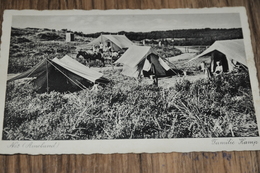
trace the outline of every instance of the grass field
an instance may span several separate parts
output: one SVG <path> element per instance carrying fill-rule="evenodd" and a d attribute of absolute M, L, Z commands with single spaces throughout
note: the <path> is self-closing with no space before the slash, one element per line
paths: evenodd
<path fill-rule="evenodd" d="M 152 138 L 198 138 L 221 137 L 233 137 L 258 136 L 258 132 L 252 98 L 249 79 L 246 72 L 239 74 L 226 74 L 211 81 L 204 79 L 200 79 L 195 81 L 171 79 L 176 83 L 171 87 L 156 87 L 145 82 L 138 83 L 136 80 L 124 76 L 120 74 L 120 69 L 104 71 L 105 77 L 109 78 L 112 82 L 104 88 L 100 88 L 98 92 L 87 90 L 71 93 L 62 93 L 56 92 L 37 94 L 33 86 L 27 79 L 8 83 L 7 89 L 3 139 L 8 140 L 60 140 L 109 139 Z"/>

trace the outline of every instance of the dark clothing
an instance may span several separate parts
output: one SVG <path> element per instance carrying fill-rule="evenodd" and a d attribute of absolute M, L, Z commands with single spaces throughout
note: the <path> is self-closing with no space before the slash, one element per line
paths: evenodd
<path fill-rule="evenodd" d="M 166 76 L 166 71 L 161 65 L 159 61 L 159 57 L 158 56 L 154 54 L 150 54 L 148 57 L 148 60 L 151 64 L 151 73 L 157 76 Z"/>

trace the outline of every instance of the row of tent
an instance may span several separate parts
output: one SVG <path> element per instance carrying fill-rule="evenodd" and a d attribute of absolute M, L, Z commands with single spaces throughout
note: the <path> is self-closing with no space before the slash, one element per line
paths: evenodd
<path fill-rule="evenodd" d="M 60 59 L 54 58 L 53 60 L 45 59 L 29 70 L 7 81 L 12 81 L 27 77 L 35 77 L 34 81 L 39 91 L 44 92 L 51 90 L 62 91 L 74 91 L 90 87 L 94 84 L 97 83 L 101 85 L 106 85 L 110 81 L 102 76 L 103 74 L 87 67 L 67 55 Z M 155 72 L 158 77 L 168 76 L 176 74 L 176 71 L 170 68 L 163 58 L 158 56 L 156 50 L 149 46 L 140 46 L 134 45 L 124 36 L 101 35 L 101 36 L 91 42 L 91 44 L 95 44 L 101 41 L 108 42 L 108 41 L 113 42 L 114 46 L 121 50 L 124 47 L 128 47 L 127 51 L 114 63 L 123 64 L 122 74 L 128 76 L 137 78 L 142 75 L 146 77 Z M 223 63 L 226 71 L 231 71 L 234 67 L 234 62 L 238 62 L 246 66 L 246 59 L 243 39 L 237 40 L 217 41 L 206 50 L 189 61 L 192 61 L 206 55 L 211 55 L 211 69 L 214 70 L 214 63 L 220 58 Z M 122 42 L 119 38 L 121 38 Z"/>
<path fill-rule="evenodd" d="M 84 89 L 90 87 L 94 84 L 104 85 L 110 82 L 108 79 L 104 78 L 102 73 L 96 71 L 92 68 L 90 68 L 80 63 L 67 55 L 60 59 L 56 58 L 52 59 L 44 59 L 32 68 L 25 72 L 8 80 L 8 82 L 24 78 L 35 77 L 34 82 L 39 92 L 45 92 L 50 90 L 54 90 L 62 92 L 67 91 L 75 91 L 80 89 Z M 171 68 L 157 55 L 156 55 L 151 47 L 137 46 L 131 46 L 125 53 L 116 63 L 124 64 L 122 74 L 133 77 L 139 77 L 142 73 L 146 76 L 149 76 L 151 72 L 151 64 L 154 64 L 157 76 L 166 76 L 172 74 Z M 148 60 L 149 57 L 150 63 Z"/>
<path fill-rule="evenodd" d="M 117 51 L 121 49 L 127 49 L 120 59 L 119 59 L 114 63 L 119 63 L 124 64 L 122 74 L 132 77 L 138 77 L 142 74 L 145 76 L 149 75 L 149 72 L 151 68 L 151 64 L 154 64 L 155 70 L 157 76 L 166 76 L 176 74 L 176 69 L 172 70 L 164 61 L 163 59 L 159 57 L 157 52 L 149 46 L 137 46 L 124 35 L 100 35 L 99 37 L 88 44 L 89 45 L 96 45 L 101 42 L 105 45 L 109 42 L 113 50 Z M 210 47 L 200 54 L 193 58 L 188 62 L 190 62 L 205 56 L 210 56 L 210 71 L 213 73 L 215 70 L 217 61 L 221 61 L 221 65 L 223 66 L 223 71 L 228 72 L 233 71 L 234 68 L 239 64 L 247 66 L 246 59 L 244 43 L 243 39 L 236 39 L 232 40 L 225 40 L 215 41 Z M 150 59 L 150 62 L 147 61 Z"/>
<path fill-rule="evenodd" d="M 114 63 L 118 63 L 123 64 L 123 69 L 122 74 L 126 75 L 127 76 L 134 77 L 136 78 L 143 74 L 145 77 L 150 75 L 151 71 L 151 64 L 155 65 L 154 66 L 156 75 L 160 77 L 165 76 L 176 74 L 176 72 L 172 70 L 171 69 L 158 55 L 158 54 L 152 47 L 148 46 L 138 46 L 136 45 L 124 35 L 100 35 L 100 36 L 89 43 L 88 42 L 88 46 L 98 45 L 100 43 L 104 44 L 102 45 L 106 45 L 109 43 L 113 51 L 118 51 L 122 49 L 127 49 L 127 51 Z M 149 58 L 150 62 L 148 60 Z"/>

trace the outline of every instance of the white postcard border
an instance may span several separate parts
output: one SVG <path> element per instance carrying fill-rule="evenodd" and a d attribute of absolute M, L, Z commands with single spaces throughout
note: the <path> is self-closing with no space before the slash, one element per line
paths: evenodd
<path fill-rule="evenodd" d="M 113 153 L 154 153 L 161 152 L 165 153 L 172 152 L 212 151 L 230 151 L 253 150 L 260 150 L 260 137 L 242 137 L 220 138 L 205 138 L 157 139 L 136 139 L 114 140 L 85 140 L 67 141 L 63 140 L 43 141 L 8 141 L 2 140 L 3 119 L 5 99 L 5 94 L 7 74 L 7 67 L 9 54 L 10 38 L 12 15 L 80 15 L 85 14 L 92 15 L 115 14 L 113 15 L 124 14 L 130 14 L 134 12 L 136 14 L 168 14 L 201 13 L 239 13 L 243 32 L 246 54 L 248 58 L 248 63 L 252 88 L 255 109 L 257 117 L 258 129 L 260 129 L 260 108 L 259 85 L 258 80 L 256 75 L 257 71 L 255 64 L 254 56 L 251 43 L 249 26 L 245 8 L 243 7 L 236 7 L 230 8 L 227 7 L 223 8 L 186 9 L 173 9 L 151 10 L 92 10 L 88 11 L 76 10 L 51 11 L 21 10 L 23 11 L 11 10 L 5 11 L 4 16 L 3 29 L 1 41 L 0 76 L 0 102 L 0 154 L 7 154 L 23 153 L 30 154 L 85 154 L 102 153 L 106 154 Z"/>

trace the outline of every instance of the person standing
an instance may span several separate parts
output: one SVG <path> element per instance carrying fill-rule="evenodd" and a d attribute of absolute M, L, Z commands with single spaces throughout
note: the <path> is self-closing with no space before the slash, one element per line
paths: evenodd
<path fill-rule="evenodd" d="M 97 52 L 96 51 L 96 46 L 94 44 L 92 48 L 93 53 Z"/>
<path fill-rule="evenodd" d="M 99 47 L 99 52 L 102 53 L 103 53 L 103 46 L 102 42 L 100 42 Z"/>
<path fill-rule="evenodd" d="M 200 70 L 203 72 L 205 72 L 206 68 L 206 64 L 203 60 L 203 62 L 201 62 L 200 66 Z"/>
<path fill-rule="evenodd" d="M 153 61 L 152 60 L 152 54 L 148 56 L 147 59 L 151 65 L 150 71 L 151 75 L 150 73 L 150 79 L 154 80 L 153 81 L 153 84 L 156 86 L 158 86 L 158 75 L 157 74 L 155 65 Z"/>
<path fill-rule="evenodd" d="M 152 63 L 151 64 L 151 73 L 150 77 L 153 81 L 153 84 L 156 86 L 158 86 L 158 77 L 156 73 L 155 65 Z"/>

